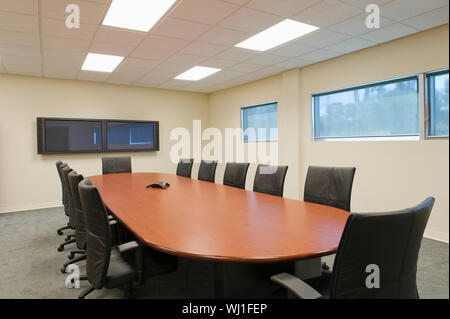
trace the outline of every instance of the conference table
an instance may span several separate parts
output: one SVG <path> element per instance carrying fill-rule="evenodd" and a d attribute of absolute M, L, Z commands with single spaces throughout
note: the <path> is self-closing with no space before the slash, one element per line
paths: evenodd
<path fill-rule="evenodd" d="M 124 173 L 93 176 L 88 179 L 96 186 L 106 206 L 126 228 L 144 244 L 162 252 L 193 260 L 202 260 L 213 264 L 214 297 L 220 298 L 229 297 L 275 297 L 277 287 L 269 281 L 270 275 L 285 271 L 295 273 L 313 267 L 313 272 L 320 273 L 320 257 L 336 252 L 349 213 L 343 210 L 327 206 L 274 196 L 170 174 L 154 173 Z M 145 187 L 155 182 L 167 182 L 171 186 L 165 189 Z"/>

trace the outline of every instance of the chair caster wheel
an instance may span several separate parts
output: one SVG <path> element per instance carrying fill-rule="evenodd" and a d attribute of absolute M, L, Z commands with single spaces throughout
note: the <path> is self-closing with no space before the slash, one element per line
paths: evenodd
<path fill-rule="evenodd" d="M 57 230 L 57 235 L 62 236 L 63 234 L 64 233 L 60 230 Z"/>
<path fill-rule="evenodd" d="M 64 250 L 64 247 L 59 246 L 57 249 L 58 252 L 60 252 Z"/>
<path fill-rule="evenodd" d="M 75 257 L 74 256 L 73 254 L 69 254 L 68 257 L 69 260 L 71 260 Z"/>
<path fill-rule="evenodd" d="M 67 268 L 63 267 L 62 266 L 61 271 L 63 274 L 66 273 L 66 269 Z"/>

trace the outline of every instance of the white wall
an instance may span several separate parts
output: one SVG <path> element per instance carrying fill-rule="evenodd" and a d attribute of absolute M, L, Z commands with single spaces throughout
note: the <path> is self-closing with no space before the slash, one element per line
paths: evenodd
<path fill-rule="evenodd" d="M 168 137 L 174 127 L 185 127 L 192 131 L 192 120 L 199 119 L 206 123 L 208 111 L 208 95 L 202 94 L 88 82 L 5 75 L 0 75 L 0 174 L 1 178 L 0 189 L 0 212 L 14 211 L 61 205 L 60 185 L 55 165 L 56 160 L 66 161 L 72 167 L 86 176 L 101 174 L 101 154 L 45 155 L 37 155 L 36 128 L 36 117 L 54 117 L 114 119 L 160 120 L 160 152 L 108 153 L 104 156 L 131 155 L 133 170 L 137 172 L 144 171 L 175 172 L 177 166 L 170 161 L 170 148 L 173 143 Z"/>

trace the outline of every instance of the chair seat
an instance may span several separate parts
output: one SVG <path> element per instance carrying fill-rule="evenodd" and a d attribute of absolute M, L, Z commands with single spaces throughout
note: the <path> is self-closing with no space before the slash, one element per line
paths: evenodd
<path fill-rule="evenodd" d="M 110 262 L 106 276 L 105 283 L 105 288 L 114 288 L 119 287 L 127 283 L 137 280 L 137 274 L 133 267 L 124 259 L 122 257 L 117 247 L 112 247 L 111 252 Z"/>
<path fill-rule="evenodd" d="M 322 270 L 322 275 L 311 279 L 305 280 L 304 281 L 322 295 L 322 299 L 330 299 L 331 277 L 331 273 L 330 271 Z"/>

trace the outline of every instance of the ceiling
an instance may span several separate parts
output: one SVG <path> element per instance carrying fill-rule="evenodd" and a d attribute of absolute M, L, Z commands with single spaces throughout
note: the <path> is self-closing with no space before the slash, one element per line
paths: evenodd
<path fill-rule="evenodd" d="M 311 64 L 448 23 L 449 19 L 449 0 L 235 0 L 179 0 L 149 33 L 139 32 L 101 26 L 111 0 L 0 0 L 0 73 L 16 74 L 82 80 L 200 92 L 212 92 L 263 78 L 286 70 Z M 263 52 L 235 48 L 234 45 L 287 18 L 318 26 L 319 30 L 279 47 Z M 81 66 L 88 52 L 124 56 L 124 60 L 113 73 L 81 71 Z M 179 80 L 173 78 L 196 65 L 221 68 L 220 72 L 196 82 Z M 380 4 L 381 28 L 372 30 L 365 27 L 365 6 L 371 3 Z M 65 25 L 65 7 L 71 3 L 78 4 L 81 10 L 81 29 L 67 29 Z"/>

